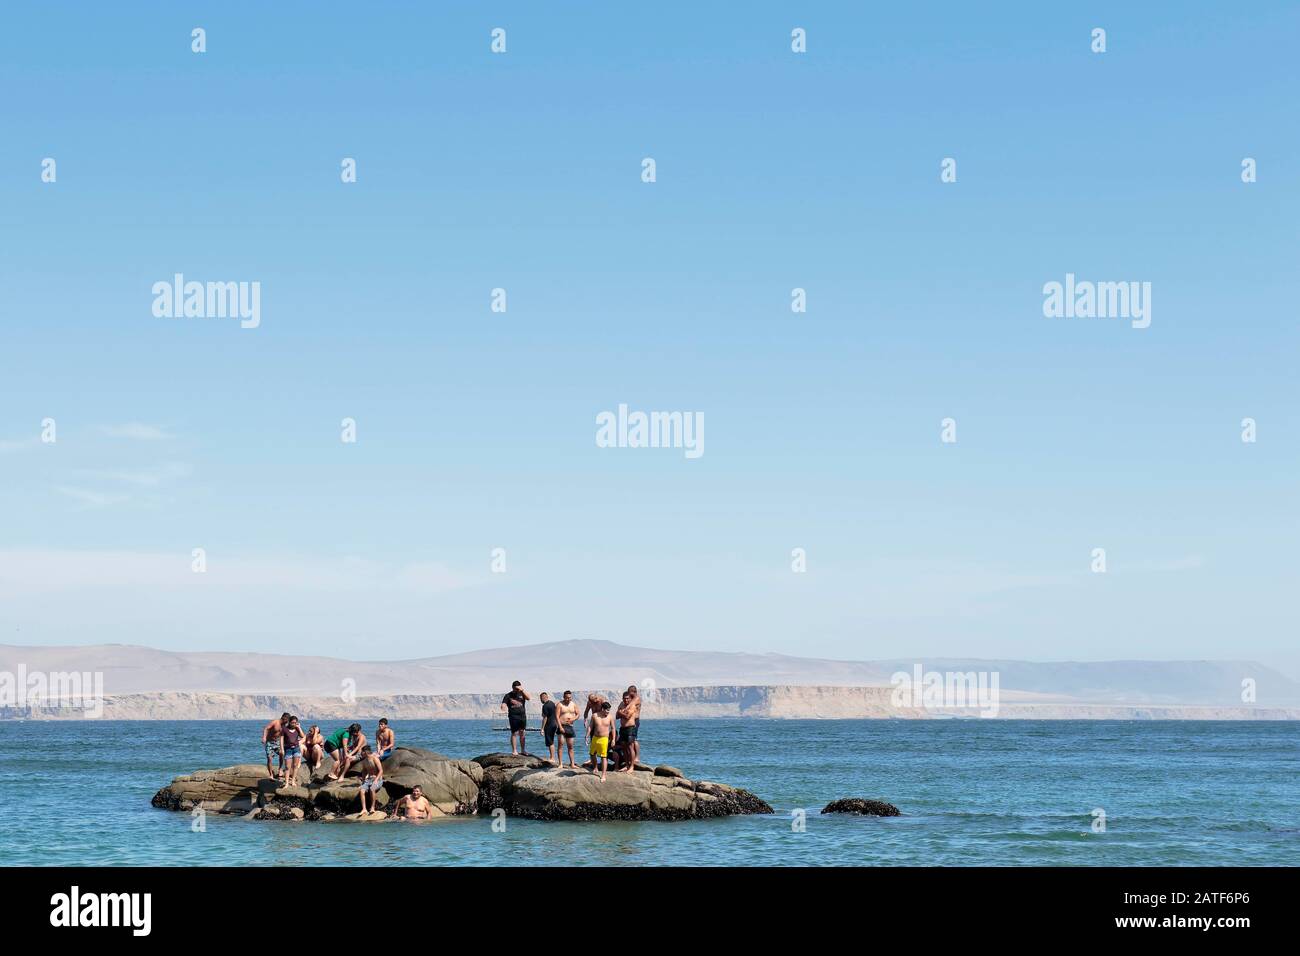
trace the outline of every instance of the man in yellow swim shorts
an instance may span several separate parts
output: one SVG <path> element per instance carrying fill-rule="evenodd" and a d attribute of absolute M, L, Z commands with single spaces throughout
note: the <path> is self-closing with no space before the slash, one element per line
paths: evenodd
<path fill-rule="evenodd" d="M 601 781 L 606 779 L 607 758 L 609 741 L 613 730 L 613 719 L 610 715 L 610 704 L 606 701 L 599 706 L 598 710 L 591 715 L 589 722 L 589 727 L 591 739 L 590 752 L 593 759 L 593 772 L 597 761 L 599 761 Z"/>

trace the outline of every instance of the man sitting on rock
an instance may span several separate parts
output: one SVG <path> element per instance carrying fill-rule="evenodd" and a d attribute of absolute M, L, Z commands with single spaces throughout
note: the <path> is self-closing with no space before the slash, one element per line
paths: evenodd
<path fill-rule="evenodd" d="M 395 746 L 395 733 L 390 727 L 387 718 L 381 718 L 378 723 L 376 741 L 380 759 L 385 759 L 390 756 Z"/>
<path fill-rule="evenodd" d="M 423 794 L 422 789 L 419 785 L 415 785 L 410 793 L 399 800 L 395 807 L 395 816 L 409 820 L 427 820 L 431 818 L 431 806 Z"/>
<path fill-rule="evenodd" d="M 382 762 L 369 746 L 364 746 L 360 752 L 359 769 L 362 775 L 360 793 L 362 814 L 377 811 L 377 793 L 383 785 L 383 771 Z M 367 795 L 369 795 L 369 810 L 367 810 Z"/>
<path fill-rule="evenodd" d="M 329 775 L 330 780 L 340 780 L 358 757 L 362 748 L 366 745 L 366 739 L 359 724 L 353 723 L 345 730 L 338 730 L 325 739 L 324 750 L 332 756 L 335 764 L 333 771 Z"/>
<path fill-rule="evenodd" d="M 277 719 L 270 721 L 264 728 L 262 734 L 262 743 L 265 753 L 268 776 L 274 779 L 279 779 L 282 775 L 285 765 L 284 750 L 282 736 L 284 727 L 289 722 L 291 715 L 287 711 Z M 279 770 L 272 769 L 273 758 L 279 758 Z"/>
<path fill-rule="evenodd" d="M 608 758 L 609 741 L 612 735 L 614 721 L 610 713 L 610 706 L 608 702 L 604 702 L 597 713 L 593 714 L 589 722 L 589 728 L 591 740 L 590 751 L 594 772 L 597 761 L 599 764 L 601 780 L 605 781 Z"/>

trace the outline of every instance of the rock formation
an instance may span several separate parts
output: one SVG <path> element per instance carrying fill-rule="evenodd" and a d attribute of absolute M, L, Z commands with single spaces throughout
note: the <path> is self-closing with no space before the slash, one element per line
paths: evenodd
<path fill-rule="evenodd" d="M 851 798 L 845 798 L 833 801 L 822 810 L 821 814 L 832 814 L 836 813 L 892 817 L 902 815 L 897 807 L 889 803 L 873 799 Z"/>
<path fill-rule="evenodd" d="M 544 820 L 690 820 L 738 814 L 774 812 L 770 806 L 750 792 L 716 783 L 690 781 L 676 768 L 638 765 L 632 773 L 609 773 L 605 781 L 587 770 L 559 770 L 537 757 L 487 753 L 471 761 L 454 759 L 423 749 L 400 747 L 384 762 L 384 784 L 376 799 L 382 812 L 365 816 L 366 820 L 388 819 L 396 801 L 419 785 L 438 816 L 504 811 L 508 816 Z M 360 779 L 353 770 L 339 782 L 327 779 L 333 762 L 327 758 L 313 775 L 304 766 L 290 785 L 268 778 L 263 764 L 247 764 L 179 776 L 153 796 L 152 805 L 165 809 L 233 814 L 261 820 L 311 820 L 360 819 Z"/>

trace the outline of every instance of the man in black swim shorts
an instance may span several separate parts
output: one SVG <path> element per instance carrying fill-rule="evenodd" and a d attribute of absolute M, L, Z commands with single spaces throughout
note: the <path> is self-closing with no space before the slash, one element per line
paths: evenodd
<path fill-rule="evenodd" d="M 544 739 L 548 752 L 549 762 L 558 766 L 556 741 L 560 728 L 557 713 L 557 703 L 552 700 L 547 692 L 542 692 L 540 696 Z"/>
<path fill-rule="evenodd" d="M 526 702 L 532 698 L 523 689 L 520 681 L 514 681 L 510 692 L 503 697 L 501 707 L 508 715 L 512 755 L 527 754 L 525 737 L 527 727 Z"/>

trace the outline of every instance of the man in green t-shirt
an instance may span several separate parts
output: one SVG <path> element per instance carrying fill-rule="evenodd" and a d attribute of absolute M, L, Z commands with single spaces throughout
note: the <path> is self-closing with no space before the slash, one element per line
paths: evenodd
<path fill-rule="evenodd" d="M 329 775 L 329 779 L 338 780 L 343 777 L 367 742 L 359 724 L 354 723 L 344 730 L 337 730 L 325 739 L 324 750 L 333 757 L 335 768 Z"/>

